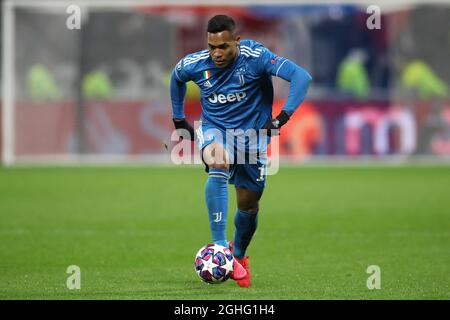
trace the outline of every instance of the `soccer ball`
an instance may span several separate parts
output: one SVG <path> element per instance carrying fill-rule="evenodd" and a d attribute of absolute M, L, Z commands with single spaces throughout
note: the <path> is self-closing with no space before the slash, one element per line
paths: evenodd
<path fill-rule="evenodd" d="M 234 257 L 229 249 L 223 246 L 215 244 L 207 244 L 199 250 L 196 255 L 194 264 L 195 270 L 201 280 L 208 283 L 215 284 L 221 283 L 229 279 L 233 270 Z"/>

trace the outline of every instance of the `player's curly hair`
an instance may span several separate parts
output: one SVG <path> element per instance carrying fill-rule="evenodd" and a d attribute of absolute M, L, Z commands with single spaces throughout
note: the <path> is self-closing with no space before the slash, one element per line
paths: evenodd
<path fill-rule="evenodd" d="M 208 21 L 207 32 L 212 33 L 216 33 L 224 31 L 229 31 L 234 34 L 236 28 L 236 24 L 232 18 L 226 15 L 217 15 L 213 17 Z"/>

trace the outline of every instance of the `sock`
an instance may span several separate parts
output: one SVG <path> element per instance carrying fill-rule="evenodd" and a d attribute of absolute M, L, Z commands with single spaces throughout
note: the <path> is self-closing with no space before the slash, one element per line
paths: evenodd
<path fill-rule="evenodd" d="M 205 197 L 208 210 L 209 219 L 213 242 L 228 248 L 228 242 L 226 239 L 226 228 L 228 208 L 228 181 L 229 175 L 228 170 L 225 169 L 209 168 L 209 176 L 205 188 Z"/>
<path fill-rule="evenodd" d="M 234 245 L 234 256 L 240 259 L 244 257 L 247 248 L 257 227 L 258 220 L 258 216 L 257 212 L 253 213 L 242 211 L 238 209 L 235 215 L 234 224 L 235 224 Z"/>

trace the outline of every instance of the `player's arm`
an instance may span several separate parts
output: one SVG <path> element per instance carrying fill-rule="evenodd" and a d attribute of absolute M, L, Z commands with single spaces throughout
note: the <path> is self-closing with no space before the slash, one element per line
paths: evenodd
<path fill-rule="evenodd" d="M 265 70 L 270 74 L 281 78 L 289 82 L 290 82 L 290 88 L 287 100 L 280 113 L 275 118 L 270 120 L 265 126 L 264 128 L 269 130 L 268 133 L 270 135 L 271 130 L 277 130 L 287 122 L 303 101 L 305 99 L 309 85 L 312 80 L 312 78 L 306 70 L 293 62 L 285 58 L 278 57 L 269 51 L 267 50 L 263 55 Z"/>
<path fill-rule="evenodd" d="M 173 122 L 178 134 L 181 139 L 187 138 L 194 141 L 194 130 L 192 126 L 186 121 L 184 111 L 184 101 L 186 93 L 186 82 L 190 80 L 188 74 L 183 68 L 182 61 L 180 61 L 177 65 L 172 72 L 170 83 L 170 91 L 172 106 L 172 116 Z"/>

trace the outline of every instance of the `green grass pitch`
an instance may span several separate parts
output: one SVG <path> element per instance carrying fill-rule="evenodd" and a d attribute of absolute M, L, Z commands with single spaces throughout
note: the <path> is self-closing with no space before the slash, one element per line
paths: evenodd
<path fill-rule="evenodd" d="M 98 168 L 0 168 L 0 299 L 450 299 L 450 167 L 356 167 L 282 168 L 278 174 L 270 177 L 261 204 L 258 230 L 248 251 L 253 278 L 251 289 L 241 289 L 232 280 L 220 285 L 208 285 L 201 282 L 193 270 L 194 255 L 200 247 L 211 240 L 203 194 L 206 175 L 201 168 L 116 167 Z M 68 265 L 78 265 L 81 271 L 81 290 L 69 290 L 66 286 Z M 381 268 L 381 289 L 369 290 L 366 284 L 370 264 Z M 235 203 L 234 188 L 230 186 L 230 210 L 228 218 L 228 237 L 232 238 Z"/>

